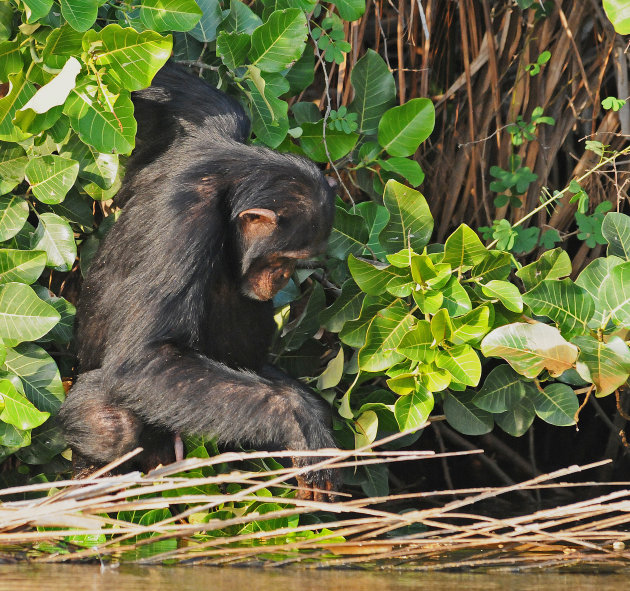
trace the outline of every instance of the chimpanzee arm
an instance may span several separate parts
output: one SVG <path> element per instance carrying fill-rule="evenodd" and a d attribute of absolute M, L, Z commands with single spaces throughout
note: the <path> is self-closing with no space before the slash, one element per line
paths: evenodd
<path fill-rule="evenodd" d="M 148 349 L 143 360 L 111 372 L 112 397 L 114 402 L 131 411 L 145 422 L 179 432 L 217 436 L 220 442 L 249 444 L 255 446 L 281 445 L 289 449 L 304 450 L 335 446 L 329 427 L 329 411 L 325 401 L 309 390 L 276 370 L 274 377 L 267 378 L 248 371 L 237 371 L 195 352 L 183 352 L 170 343 Z"/>

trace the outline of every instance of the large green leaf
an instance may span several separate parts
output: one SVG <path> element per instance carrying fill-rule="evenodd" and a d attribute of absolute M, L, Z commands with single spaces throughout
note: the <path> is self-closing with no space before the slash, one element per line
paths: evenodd
<path fill-rule="evenodd" d="M 630 6 L 627 2 L 627 0 L 603 0 L 603 6 L 606 13 L 613 25 L 616 31 L 621 35 L 625 35 L 630 34 Z"/>
<path fill-rule="evenodd" d="M 248 5 L 238 0 L 230 0 L 229 7 L 229 13 L 224 23 L 222 28 L 227 31 L 238 33 L 245 33 L 250 36 L 255 29 L 262 24 L 262 20 L 256 13 L 251 10 Z"/>
<path fill-rule="evenodd" d="M 530 378 L 536 377 L 543 369 L 547 369 L 552 376 L 558 376 L 571 367 L 577 359 L 578 351 L 577 347 L 563 339 L 559 331 L 554 327 L 540 323 L 514 323 L 497 328 L 489 333 L 481 343 L 481 351 L 485 357 L 503 357 L 518 372 Z"/>
<path fill-rule="evenodd" d="M 421 193 L 391 179 L 385 186 L 384 203 L 390 214 L 390 219 L 381 232 L 379 238 L 380 243 L 387 253 L 395 253 L 410 246 L 415 252 L 420 252 L 429 241 L 434 227 L 434 222 L 425 198 Z"/>
<path fill-rule="evenodd" d="M 15 188 L 24 178 L 25 170 L 29 160 L 23 147 L 17 144 L 3 143 L 0 147 L 0 194 L 3 195 Z"/>
<path fill-rule="evenodd" d="M 10 74 L 14 74 L 22 70 L 23 63 L 20 51 L 20 43 L 13 41 L 4 41 L 0 43 L 0 79 L 7 80 Z"/>
<path fill-rule="evenodd" d="M 349 107 L 349 111 L 358 114 L 358 122 L 359 130 L 365 134 L 373 134 L 377 131 L 379 122 L 384 113 L 395 103 L 396 89 L 394 78 L 386 63 L 380 55 L 369 48 L 366 53 L 360 58 L 352 69 L 351 80 L 354 91 L 354 99 Z"/>
<path fill-rule="evenodd" d="M 322 162 L 335 161 L 347 155 L 355 146 L 359 138 L 358 134 L 354 133 L 348 134 L 342 131 L 328 129 L 323 127 L 323 120 L 314 123 L 306 122 L 301 125 L 303 132 L 300 138 L 300 144 L 306 155 L 317 162 Z"/>
<path fill-rule="evenodd" d="M 411 360 L 426 363 L 430 363 L 435 359 L 436 351 L 434 347 L 435 342 L 431 331 L 431 327 L 429 322 L 425 320 L 419 320 L 414 328 L 405 335 L 401 340 L 396 350 Z"/>
<path fill-rule="evenodd" d="M 377 162 L 384 171 L 393 172 L 403 177 L 412 187 L 416 187 L 422 183 L 425 177 L 425 174 L 417 161 L 409 158 L 393 157 L 386 160 L 377 159 Z"/>
<path fill-rule="evenodd" d="M 586 290 L 592 297 L 595 307 L 595 311 L 589 323 L 589 328 L 604 328 L 610 320 L 609 312 L 603 300 L 603 293 L 611 272 L 618 265 L 623 264 L 623 259 L 615 256 L 598 257 L 590 263 L 580 274 L 575 283 Z"/>
<path fill-rule="evenodd" d="M 31 343 L 23 343 L 12 349 L 8 349 L 3 368 L 20 377 L 27 398 L 41 411 L 55 413 L 65 398 L 65 394 L 57 366 L 53 359 L 40 347 Z"/>
<path fill-rule="evenodd" d="M 606 396 L 625 384 L 630 373 L 630 350 L 624 341 L 617 336 L 613 337 L 606 343 L 602 342 L 591 336 L 582 336 L 574 339 L 574 343 L 580 348 L 580 354 L 576 368 L 583 379 L 596 385 L 596 396 Z"/>
<path fill-rule="evenodd" d="M 386 225 L 389 219 L 389 213 L 386 208 L 372 201 L 366 201 L 359 204 L 355 205 L 354 211 L 358 212 L 363 218 L 369 230 L 369 238 L 363 255 L 371 255 L 380 260 L 385 259 L 385 252 L 379 242 L 379 237 L 382 230 Z"/>
<path fill-rule="evenodd" d="M 19 72 L 9 76 L 9 92 L 4 98 L 0 99 L 0 140 L 5 141 L 21 141 L 27 138 L 30 134 L 25 133 L 13 124 L 13 120 L 17 111 L 23 107 L 36 92 L 35 86 L 26 79 L 23 72 Z"/>
<path fill-rule="evenodd" d="M 140 12 L 140 19 L 147 29 L 151 29 L 155 31 L 189 31 L 198 23 L 202 16 L 202 11 L 194 0 L 143 0 Z"/>
<path fill-rule="evenodd" d="M 133 104 L 128 93 L 122 93 L 108 104 L 103 102 L 102 95 L 96 85 L 85 82 L 73 89 L 64 107 L 64 113 L 69 117 L 72 128 L 76 131 L 84 142 L 91 145 L 99 152 L 130 153 L 135 144 L 136 122 L 133 116 Z"/>
<path fill-rule="evenodd" d="M 493 280 L 481 286 L 483 294 L 489 298 L 498 300 L 504 307 L 513 312 L 519 313 L 523 311 L 523 299 L 517 287 L 510 282 L 499 280 Z"/>
<path fill-rule="evenodd" d="M 486 258 L 488 252 L 475 232 L 470 227 L 465 224 L 461 224 L 447 239 L 445 244 L 443 262 L 450 264 L 453 269 L 464 267 L 471 267 L 480 263 Z"/>
<path fill-rule="evenodd" d="M 605 307 L 605 313 L 609 317 L 617 324 L 630 328 L 630 261 L 622 264 L 615 266 L 605 280 L 600 293 Z"/>
<path fill-rule="evenodd" d="M 203 14 L 201 18 L 192 30 L 190 30 L 190 35 L 199 41 L 206 43 L 214 41 L 216 38 L 218 25 L 222 22 L 224 15 L 219 0 L 195 0 Z"/>
<path fill-rule="evenodd" d="M 472 278 L 477 279 L 481 282 L 485 282 L 495 280 L 505 280 L 510 275 L 512 264 L 512 258 L 510 254 L 506 252 L 494 251 L 488 251 L 484 259 L 472 268 L 470 274 Z"/>
<path fill-rule="evenodd" d="M 46 44 L 42 52 L 42 58 L 44 62 L 48 67 L 58 69 L 63 67 L 71 56 L 78 56 L 81 54 L 83 33 L 77 31 L 68 24 L 64 24 L 59 28 L 54 29 L 46 39 Z"/>
<path fill-rule="evenodd" d="M 509 410 L 503 413 L 494 416 L 495 421 L 504 431 L 513 436 L 518 437 L 524 434 L 530 427 L 535 417 L 535 412 L 533 404 L 529 398 L 522 398 Z"/>
<path fill-rule="evenodd" d="M 490 329 L 491 305 L 484 305 L 473 309 L 464 315 L 457 317 L 451 319 L 452 325 L 452 333 L 449 340 L 456 345 L 467 343 L 475 343 L 488 333 Z"/>
<path fill-rule="evenodd" d="M 59 270 L 67 271 L 71 269 L 76 258 L 77 251 L 73 231 L 66 221 L 54 213 L 44 213 L 39 216 L 39 223 L 33 237 L 32 250 L 44 250 L 47 255 L 47 266 L 53 267 Z"/>
<path fill-rule="evenodd" d="M 565 277 L 571 274 L 572 268 L 570 257 L 562 248 L 556 248 L 542 254 L 540 258 L 532 263 L 518 270 L 516 274 L 523 282 L 525 289 L 529 290 L 535 287 L 541 282 L 546 279 L 550 280 Z"/>
<path fill-rule="evenodd" d="M 239 33 L 220 31 L 216 43 L 216 48 L 217 56 L 221 57 L 222 61 L 230 70 L 234 70 L 244 64 L 251 44 L 249 35 L 245 33 Z"/>
<path fill-rule="evenodd" d="M 428 137 L 433 130 L 435 122 L 435 110 L 432 102 L 425 98 L 415 98 L 400 106 L 390 108 L 382 117 L 378 125 L 378 142 L 392 156 L 411 156 L 422 142 Z"/>
<path fill-rule="evenodd" d="M 333 0 L 332 3 L 336 5 L 340 16 L 343 20 L 352 21 L 358 20 L 365 12 L 366 6 L 366 0 Z"/>
<path fill-rule="evenodd" d="M 418 384 L 416 390 L 404 396 L 401 396 L 396 402 L 394 408 L 394 413 L 400 429 L 402 431 L 413 429 L 417 429 L 423 426 L 434 407 L 434 395 L 421 385 Z"/>
<path fill-rule="evenodd" d="M 369 238 L 368 230 L 363 218 L 359 215 L 355 215 L 338 206 L 336 208 L 335 221 L 328 245 L 328 253 L 332 256 L 344 260 L 348 257 L 349 254 L 360 255 L 364 252 Z"/>
<path fill-rule="evenodd" d="M 359 352 L 358 361 L 360 369 L 371 372 L 382 371 L 403 360 L 404 356 L 395 350 L 405 334 L 411 329 L 415 321 L 414 317 L 410 314 L 408 308 L 401 303 L 383 310 L 375 317 L 369 327 L 366 338 L 366 343 Z"/>
<path fill-rule="evenodd" d="M 44 423 L 51 414 L 47 412 L 41 412 L 22 394 L 16 389 L 10 380 L 3 378 L 0 382 L 0 402 L 2 402 L 4 407 L 0 413 L 0 420 L 16 427 L 22 430 L 32 429 Z"/>
<path fill-rule="evenodd" d="M 60 156 L 73 159 L 79 163 L 79 170 L 78 177 L 94 183 L 103 189 L 109 189 L 118 178 L 119 166 L 119 158 L 117 154 L 105 153 L 100 153 L 92 147 L 80 141 L 78 137 L 73 134 L 70 139 L 59 152 Z"/>
<path fill-rule="evenodd" d="M 393 304 L 392 303 L 393 296 L 387 295 L 366 295 L 363 301 L 359 318 L 355 320 L 346 321 L 342 329 L 339 334 L 340 339 L 343 343 L 356 348 L 360 348 L 365 344 L 367 331 L 374 316 L 381 310 Z"/>
<path fill-rule="evenodd" d="M 375 261 L 369 261 L 362 259 L 358 259 L 351 254 L 348 259 L 348 266 L 353 278 L 362 291 L 371 295 L 380 295 L 384 293 L 386 286 L 390 280 L 400 275 L 401 271 L 393 265 L 389 265 Z"/>
<path fill-rule="evenodd" d="M 0 285 L 0 337 L 7 345 L 14 346 L 24 341 L 30 341 L 38 339 L 50 331 L 60 318 L 59 313 L 51 306 L 42 301 L 28 285 L 13 282 Z"/>
<path fill-rule="evenodd" d="M 464 344 L 445 349 L 439 349 L 435 359 L 435 364 L 439 367 L 448 371 L 457 382 L 469 386 L 476 386 L 479 382 L 481 375 L 481 365 L 479 357 L 473 348 L 470 345 Z"/>
<path fill-rule="evenodd" d="M 320 313 L 319 319 L 321 324 L 328 330 L 332 332 L 337 332 L 341 331 L 346 321 L 354 319 L 358 317 L 360 312 L 362 303 L 365 296 L 363 293 L 352 279 L 348 279 L 342 286 L 341 294 L 336 299 L 331 306 Z"/>
<path fill-rule="evenodd" d="M 53 0 L 23 0 L 27 23 L 33 23 L 48 14 L 53 4 Z"/>
<path fill-rule="evenodd" d="M 624 214 L 615 212 L 609 212 L 606 215 L 602 224 L 602 234 L 609 244 L 608 255 L 618 256 L 626 260 L 630 260 L 630 217 Z"/>
<path fill-rule="evenodd" d="M 13 237 L 21 230 L 25 223 L 29 213 L 29 209 L 27 201 L 21 196 L 10 195 L 0 196 L 0 241 L 4 241 Z"/>
<path fill-rule="evenodd" d="M 474 405 L 472 401 L 473 393 L 465 392 L 456 396 L 449 393 L 445 393 L 443 406 L 446 419 L 449 425 L 461 433 L 468 435 L 480 435 L 488 433 L 492 430 L 494 423 L 492 415 Z"/>
<path fill-rule="evenodd" d="M 47 155 L 32 159 L 26 168 L 26 177 L 31 186 L 34 196 L 40 201 L 47 204 L 60 203 L 73 185 L 78 175 L 80 165 L 77 161 L 54 155 Z"/>
<path fill-rule="evenodd" d="M 535 387 L 530 395 L 530 400 L 533 402 L 536 413 L 540 418 L 550 424 L 557 426 L 567 426 L 575 424 L 575 416 L 579 408 L 579 400 L 571 387 L 565 384 L 559 383 L 548 384 L 542 391 Z"/>
<path fill-rule="evenodd" d="M 41 251 L 26 251 L 10 249 L 0 249 L 0 284 L 14 282 L 30 284 L 36 281 L 42 273 L 46 263 L 46 253 Z"/>
<path fill-rule="evenodd" d="M 546 316 L 557 323 L 563 334 L 569 338 L 574 335 L 588 332 L 588 323 L 595 309 L 593 299 L 585 289 L 575 284 L 570 279 L 556 280 L 544 280 L 533 289 L 523 295 L 523 300 L 537 316 Z"/>
<path fill-rule="evenodd" d="M 470 297 L 464 288 L 459 282 L 455 276 L 451 276 L 446 285 L 442 287 L 440 293 L 443 299 L 441 304 L 452 318 L 464 315 L 470 312 L 472 308 Z M 420 292 L 415 292 L 415 294 Z"/>
<path fill-rule="evenodd" d="M 36 284 L 32 286 L 37 295 L 45 302 L 50 305 L 59 313 L 61 317 L 58 323 L 43 337 L 39 339 L 39 342 L 54 342 L 64 344 L 70 343 L 73 336 L 73 328 L 76 310 L 72 304 L 62 297 L 57 297 L 44 286 Z"/>
<path fill-rule="evenodd" d="M 513 408 L 518 401 L 525 397 L 527 393 L 536 388 L 532 383 L 526 381 L 508 365 L 502 364 L 492 370 L 486 379 L 483 386 L 475 395 L 473 399 L 474 404 L 480 408 L 489 412 L 496 413 L 504 412 Z"/>
<path fill-rule="evenodd" d="M 274 95 L 265 82 L 260 76 L 260 72 L 250 67 L 250 75 L 253 71 L 257 71 L 257 80 L 247 80 L 251 98 L 252 130 L 261 141 L 271 148 L 279 146 L 286 136 L 289 126 L 287 114 L 288 104 Z"/>
<path fill-rule="evenodd" d="M 280 72 L 288 67 L 301 56 L 304 50 L 307 33 L 306 18 L 302 10 L 295 8 L 273 12 L 265 23 L 252 32 L 252 42 L 249 56 L 252 64 L 267 72 Z"/>
<path fill-rule="evenodd" d="M 81 32 L 86 31 L 95 23 L 97 15 L 99 3 L 94 0 L 60 0 L 61 12 L 63 16 L 70 26 L 77 31 Z"/>
<path fill-rule="evenodd" d="M 123 28 L 117 24 L 111 24 L 97 32 L 93 29 L 85 33 L 82 44 L 85 51 L 92 52 L 95 66 L 106 68 L 105 80 L 113 87 L 117 87 L 130 91 L 139 90 L 148 86 L 159 69 L 165 64 L 171 53 L 172 47 L 172 38 L 168 36 L 163 36 L 153 31 L 147 31 L 140 33 L 129 27 Z"/>

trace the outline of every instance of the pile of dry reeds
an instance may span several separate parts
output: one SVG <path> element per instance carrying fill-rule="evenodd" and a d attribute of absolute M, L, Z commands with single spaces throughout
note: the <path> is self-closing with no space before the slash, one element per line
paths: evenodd
<path fill-rule="evenodd" d="M 186 472 L 229 461 L 269 457 L 267 453 L 230 454 L 203 459 L 190 459 L 155 470 L 146 476 L 136 473 L 117 476 L 96 475 L 86 480 L 45 483 L 0 490 L 0 498 L 26 494 L 32 499 L 0 503 L 0 549 L 43 562 L 63 562 L 106 557 L 142 563 L 203 563 L 212 565 L 241 563 L 279 565 L 300 562 L 318 566 L 367 564 L 425 570 L 503 566 L 520 569 L 592 564 L 614 568 L 628 565 L 630 551 L 625 551 L 625 543 L 630 537 L 630 490 L 624 487 L 630 483 L 571 483 L 558 480 L 601 465 L 604 461 L 582 467 L 574 466 L 506 487 L 437 491 L 382 498 L 355 499 L 339 496 L 337 502 L 327 503 L 265 496 L 263 501 L 280 503 L 285 508 L 264 514 L 252 513 L 223 520 L 213 519 L 201 524 L 188 519 L 191 515 L 216 508 L 226 502 L 261 500 L 255 493 L 277 485 L 306 470 L 291 468 L 270 472 L 233 472 L 204 478 L 192 476 Z M 488 517 L 475 513 L 475 506 L 509 493 L 552 487 L 559 488 L 578 486 L 610 487 L 608 493 L 587 500 L 508 518 Z M 380 462 L 416 461 L 442 456 L 431 452 L 338 452 L 333 458 L 329 449 L 318 466 L 344 467 Z M 272 527 L 232 536 L 208 535 L 228 527 L 273 520 L 324 510 L 332 518 L 319 524 Z M 149 526 L 112 516 L 150 509 L 171 508 L 184 505 L 188 508 Z M 225 486 L 236 482 L 243 488 L 235 494 L 161 496 L 167 491 L 213 484 Z M 73 545 L 71 536 L 102 535 L 107 534 L 103 542 L 88 548 Z M 434 506 L 397 513 L 386 508 L 404 500 L 408 508 L 430 499 Z M 298 539 L 288 535 L 311 530 L 319 535 Z M 160 544 L 169 540 L 173 542 L 165 552 Z M 47 552 L 36 551 L 48 542 Z"/>

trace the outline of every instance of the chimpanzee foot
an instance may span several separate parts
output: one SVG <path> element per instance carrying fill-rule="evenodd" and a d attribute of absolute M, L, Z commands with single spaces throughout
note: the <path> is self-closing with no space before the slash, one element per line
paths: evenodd
<path fill-rule="evenodd" d="M 315 483 L 307 481 L 303 476 L 296 476 L 298 487 L 296 498 L 302 500 L 312 500 L 318 502 L 334 502 L 337 495 L 335 493 L 335 486 L 333 482 L 329 480 L 323 481 L 324 490 L 317 487 Z"/>
<path fill-rule="evenodd" d="M 336 469 L 324 468 L 320 470 L 311 472 L 304 475 L 298 475 L 296 478 L 298 485 L 297 498 L 301 500 L 312 500 L 320 502 L 334 502 L 337 495 L 334 493 L 339 490 L 341 484 L 340 471 Z M 293 467 L 300 468 L 321 461 L 322 458 L 306 457 L 293 457 L 292 461 Z"/>

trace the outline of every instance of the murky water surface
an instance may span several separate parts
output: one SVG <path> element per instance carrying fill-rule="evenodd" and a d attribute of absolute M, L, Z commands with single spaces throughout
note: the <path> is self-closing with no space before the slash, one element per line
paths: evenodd
<path fill-rule="evenodd" d="M 628 577 L 623 575 L 565 574 L 510 574 L 502 573 L 482 574 L 369 572 L 352 570 L 323 570 L 291 569 L 216 568 L 200 566 L 184 567 L 147 567 L 125 566 L 101 569 L 98 565 L 20 565 L 0 565 L 0 591 L 154 591 L 158 590 L 181 591 L 282 591 L 286 590 L 307 591 L 401 591 L 405 590 L 450 591 L 556 591 L 569 589 L 573 591 L 619 591 L 630 588 Z"/>

